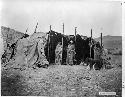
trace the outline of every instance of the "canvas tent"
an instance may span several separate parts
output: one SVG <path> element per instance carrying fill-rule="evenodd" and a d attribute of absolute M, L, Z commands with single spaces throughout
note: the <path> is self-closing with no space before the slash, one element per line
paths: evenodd
<path fill-rule="evenodd" d="M 26 38 L 20 39 L 17 44 L 17 52 L 15 58 L 16 65 L 17 64 L 24 65 L 25 63 L 28 67 L 41 66 L 49 64 L 47 60 L 45 55 L 44 48 L 47 42 L 47 37 L 48 37 L 46 33 L 38 32 L 39 33 L 34 33 L 30 36 Z"/>

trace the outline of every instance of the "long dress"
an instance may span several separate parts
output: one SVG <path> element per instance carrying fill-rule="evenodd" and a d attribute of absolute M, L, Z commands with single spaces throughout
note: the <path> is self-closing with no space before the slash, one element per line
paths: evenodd
<path fill-rule="evenodd" d="M 73 44 L 69 44 L 67 50 L 67 56 L 66 63 L 69 65 L 73 65 L 74 64 L 75 56 L 75 45 Z"/>
<path fill-rule="evenodd" d="M 59 44 L 56 46 L 55 55 L 55 64 L 57 65 L 61 65 L 62 63 L 62 46 L 63 45 Z"/>

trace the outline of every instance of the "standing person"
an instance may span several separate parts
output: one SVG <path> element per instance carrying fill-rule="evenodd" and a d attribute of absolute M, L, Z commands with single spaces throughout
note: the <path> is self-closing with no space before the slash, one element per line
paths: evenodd
<path fill-rule="evenodd" d="M 72 40 L 71 40 L 68 46 L 67 51 L 67 56 L 66 63 L 69 65 L 73 65 L 74 64 L 75 56 L 75 45 L 74 45 Z"/>
<path fill-rule="evenodd" d="M 56 47 L 55 52 L 55 64 L 57 65 L 61 65 L 62 63 L 62 45 L 60 41 Z"/>

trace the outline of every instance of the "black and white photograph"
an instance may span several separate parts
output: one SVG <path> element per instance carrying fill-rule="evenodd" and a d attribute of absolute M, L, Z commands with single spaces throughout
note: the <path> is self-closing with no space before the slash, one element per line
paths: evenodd
<path fill-rule="evenodd" d="M 90 0 L 89 1 L 85 0 L 1 0 L 0 18 L 1 18 L 0 48 L 1 78 L 1 96 L 29 96 L 52 97 L 122 97 L 122 90 L 125 86 L 122 75 L 123 67 L 122 69 L 123 55 L 123 48 L 122 44 L 123 36 L 123 7 L 125 3 L 121 1 L 95 0 L 94 1 Z"/>

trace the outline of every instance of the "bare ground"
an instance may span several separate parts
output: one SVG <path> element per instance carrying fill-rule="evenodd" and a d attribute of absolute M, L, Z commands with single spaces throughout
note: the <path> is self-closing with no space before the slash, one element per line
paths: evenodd
<path fill-rule="evenodd" d="M 1 86 L 2 91 L 1 92 L 2 95 L 11 96 L 17 96 L 15 95 L 22 96 L 40 96 L 59 97 L 105 97 L 99 95 L 99 92 L 104 91 L 111 92 L 117 92 L 115 93 L 119 96 L 117 97 L 121 97 L 122 83 L 122 69 L 120 68 L 114 68 L 107 70 L 93 71 L 95 70 L 89 70 L 84 66 L 69 66 L 63 65 L 59 66 L 55 65 L 56 66 L 51 66 L 47 69 L 42 68 L 34 70 L 32 69 L 27 69 L 22 71 L 17 69 L 18 70 L 12 69 L 4 70 L 3 68 L 2 72 L 1 81 L 2 81 Z"/>

